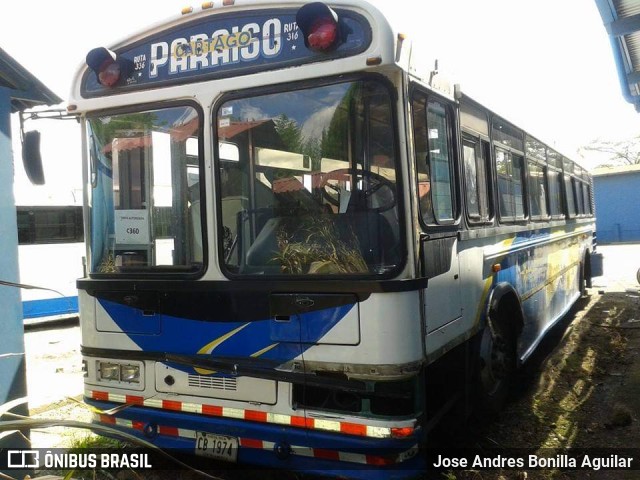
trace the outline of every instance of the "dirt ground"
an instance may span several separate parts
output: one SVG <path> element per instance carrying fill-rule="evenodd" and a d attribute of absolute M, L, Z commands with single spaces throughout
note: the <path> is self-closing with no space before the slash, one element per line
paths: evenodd
<path fill-rule="evenodd" d="M 594 456 L 600 449 L 608 449 L 602 454 L 622 454 L 636 447 L 635 462 L 640 462 L 640 316 L 640 296 L 637 289 L 624 292 L 600 292 L 592 290 L 590 296 L 581 299 L 570 314 L 550 334 L 518 376 L 513 395 L 504 411 L 492 421 L 469 426 L 465 432 L 447 440 L 485 457 L 493 457 L 495 449 L 505 449 L 507 456 L 517 457 L 521 453 L 528 467 L 528 454 L 547 458 L 565 454 L 577 458 L 579 467 L 582 458 L 572 453 L 582 449 Z M 548 468 L 537 470 L 528 468 L 490 471 L 470 468 L 440 471 L 440 477 L 449 480 L 509 480 L 588 479 L 611 480 L 640 478 L 640 465 L 636 464 L 637 470 L 587 470 L 566 464 L 569 468 Z"/>

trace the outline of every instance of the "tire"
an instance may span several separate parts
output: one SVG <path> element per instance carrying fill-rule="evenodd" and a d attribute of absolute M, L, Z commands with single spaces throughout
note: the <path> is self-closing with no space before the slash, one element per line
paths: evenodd
<path fill-rule="evenodd" d="M 475 381 L 476 400 L 479 413 L 494 415 L 500 412 L 505 405 L 517 364 L 515 338 L 505 326 L 505 321 L 496 321 L 492 323 L 488 322 L 478 338 L 478 356 L 476 364 Z"/>
<path fill-rule="evenodd" d="M 587 296 L 587 288 L 590 282 L 587 278 L 587 264 L 588 258 L 585 256 L 579 268 L 579 272 L 578 287 L 581 298 Z"/>

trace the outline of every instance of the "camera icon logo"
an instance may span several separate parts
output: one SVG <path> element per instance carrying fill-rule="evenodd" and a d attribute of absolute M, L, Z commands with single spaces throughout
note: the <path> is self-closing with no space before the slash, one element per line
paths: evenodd
<path fill-rule="evenodd" d="M 27 468 L 39 468 L 39 451 L 35 450 L 8 450 L 7 455 L 7 464 L 8 468 L 18 468 L 22 469 Z"/>

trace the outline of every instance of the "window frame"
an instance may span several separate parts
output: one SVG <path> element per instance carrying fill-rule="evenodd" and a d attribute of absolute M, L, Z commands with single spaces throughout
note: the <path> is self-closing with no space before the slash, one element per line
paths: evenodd
<path fill-rule="evenodd" d="M 497 203 L 496 207 L 498 214 L 498 219 L 501 224 L 526 224 L 528 221 L 528 207 L 527 203 L 528 197 L 528 188 L 524 153 L 502 144 L 494 140 L 492 149 L 495 174 L 494 180 L 496 184 Z M 507 216 L 502 211 L 500 197 L 501 194 L 499 182 L 497 164 L 498 150 L 502 151 L 509 156 L 509 162 L 513 167 L 513 158 L 515 157 L 519 159 L 521 163 L 520 167 L 521 177 L 520 175 L 521 187 L 522 210 L 523 209 L 522 217 L 518 217 L 515 211 L 513 216 Z M 516 206 L 514 194 L 514 208 Z M 509 175 L 510 178 L 514 178 L 513 175 Z"/>
<path fill-rule="evenodd" d="M 202 260 L 197 269 L 190 269 L 183 266 L 170 266 L 164 265 L 127 270 L 123 272 L 109 273 L 102 273 L 88 269 L 88 278 L 105 279 L 131 279 L 135 278 L 168 279 L 177 278 L 191 280 L 202 278 L 208 269 L 209 261 L 209 254 L 207 228 L 207 220 L 206 173 L 204 153 L 205 113 L 202 105 L 194 100 L 182 99 L 168 101 L 128 105 L 109 109 L 93 111 L 84 118 L 87 140 L 87 148 L 86 161 L 88 166 L 89 182 L 88 186 L 89 190 L 90 204 L 86 206 L 88 218 L 88 232 L 85 232 L 85 238 L 89 238 L 93 234 L 91 230 L 91 206 L 93 202 L 93 191 L 94 185 L 93 176 L 96 169 L 90 148 L 88 124 L 90 120 L 101 117 L 142 113 L 150 111 L 184 107 L 190 107 L 194 109 L 199 121 L 197 141 L 198 149 L 198 164 L 201 238 L 202 244 Z M 94 253 L 90 241 L 87 239 L 87 247 L 89 256 L 87 264 L 91 266 Z"/>
<path fill-rule="evenodd" d="M 387 280 L 393 278 L 406 267 L 407 259 L 406 236 L 406 221 L 404 207 L 404 189 L 401 164 L 397 106 L 398 100 L 398 91 L 388 78 L 378 73 L 361 72 L 323 78 L 316 78 L 294 82 L 254 87 L 227 92 L 214 101 L 210 109 L 210 114 L 213 143 L 213 170 L 218 173 L 222 167 L 219 153 L 218 132 L 218 113 L 222 105 L 230 101 L 253 97 L 283 93 L 339 84 L 370 81 L 379 83 L 389 94 L 390 113 L 393 131 L 393 143 L 396 177 L 396 208 L 398 213 L 399 261 L 395 268 L 383 274 L 368 273 L 364 274 L 296 274 L 278 275 L 258 273 L 241 273 L 231 271 L 227 266 L 224 253 L 223 219 L 222 214 L 221 179 L 219 174 L 215 174 L 213 180 L 214 187 L 213 208 L 216 213 L 216 221 L 213 227 L 216 232 L 216 243 L 219 268 L 223 275 L 230 280 L 250 281 L 261 280 L 285 282 L 296 281 L 313 282 L 322 281 L 367 280 L 372 281 Z"/>
<path fill-rule="evenodd" d="M 578 203 L 576 199 L 575 178 L 573 175 L 567 172 L 563 172 L 562 174 L 566 216 L 567 219 L 574 219 L 579 217 Z M 570 192 L 566 189 L 570 188 Z M 572 203 L 570 205 L 570 199 Z"/>
<path fill-rule="evenodd" d="M 549 196 L 548 166 L 545 163 L 530 157 L 526 159 L 527 169 L 527 197 L 529 204 L 529 217 L 532 222 L 540 222 L 547 221 L 551 218 Z M 533 178 L 531 174 L 531 166 L 539 168 L 542 170 L 543 181 L 542 184 L 537 183 L 538 187 L 541 185 L 544 187 L 544 198 L 546 214 L 542 214 L 534 215 L 531 203 L 532 203 L 532 196 L 533 192 L 531 188 L 531 183 Z M 536 193 L 538 193 L 540 188 L 536 188 Z"/>
<path fill-rule="evenodd" d="M 83 210 L 82 206 L 69 205 L 59 206 L 28 206 L 18 205 L 16 208 L 16 216 L 17 220 L 19 245 L 69 244 L 70 243 L 84 243 L 84 236 Z M 43 238 L 37 234 L 38 228 L 38 213 L 53 214 L 62 215 L 68 214 L 72 216 L 71 222 L 55 222 L 59 226 L 72 224 L 73 236 L 62 238 L 55 238 L 51 237 Z M 27 221 L 23 223 L 21 228 L 20 218 L 25 216 Z"/>
<path fill-rule="evenodd" d="M 414 180 L 416 186 L 418 221 L 423 231 L 444 231 L 457 229 L 460 223 L 461 201 L 461 195 L 458 160 L 459 156 L 458 145 L 456 141 L 458 128 L 456 111 L 451 101 L 425 89 L 414 83 L 408 95 L 409 115 L 411 122 L 411 150 L 413 154 L 410 160 L 415 171 Z M 438 221 L 435 215 L 435 209 L 431 198 L 431 212 L 433 216 L 433 222 L 426 221 L 419 199 L 419 176 L 418 162 L 423 160 L 418 159 L 416 155 L 416 128 L 414 120 L 416 112 L 413 105 L 417 96 L 421 96 L 425 105 L 424 111 L 420 112 L 424 118 L 427 137 L 424 141 L 428 144 L 429 140 L 428 136 L 429 126 L 427 120 L 429 102 L 434 101 L 442 105 L 446 113 L 447 125 L 447 141 L 450 179 L 449 183 L 451 196 L 452 220 Z M 428 150 L 426 159 L 429 170 L 431 170 L 431 156 Z"/>
<path fill-rule="evenodd" d="M 486 227 L 494 224 L 495 214 L 495 206 L 493 200 L 493 192 L 494 188 L 492 170 L 490 139 L 477 134 L 472 134 L 463 130 L 461 136 L 461 160 L 463 172 L 461 176 L 462 180 L 462 188 L 464 192 L 465 207 L 465 213 L 467 221 L 471 227 Z M 464 157 L 464 152 L 465 142 L 474 144 L 475 158 L 476 162 L 476 185 L 479 184 L 477 177 L 478 167 L 478 163 L 483 165 L 486 190 L 484 191 L 486 214 L 484 218 L 481 211 L 478 216 L 472 215 L 469 211 L 467 175 L 466 177 L 467 166 Z M 480 197 L 481 189 L 476 189 L 478 196 L 478 205 L 481 205 Z"/>
<path fill-rule="evenodd" d="M 566 219 L 566 200 L 564 194 L 564 189 L 563 174 L 562 170 L 551 165 L 547 165 L 547 183 L 548 187 L 549 213 L 551 220 L 562 220 Z M 557 199 L 559 200 L 559 204 L 557 205 L 559 213 L 554 213 L 551 207 L 555 203 L 551 200 L 556 198 L 552 196 L 552 184 L 550 172 L 551 172 L 555 175 L 556 181 L 554 188 L 557 188 Z"/>

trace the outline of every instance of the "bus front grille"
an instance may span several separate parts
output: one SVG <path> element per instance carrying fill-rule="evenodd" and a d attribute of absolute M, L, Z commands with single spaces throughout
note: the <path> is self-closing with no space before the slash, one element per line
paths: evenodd
<path fill-rule="evenodd" d="M 188 385 L 191 387 L 230 391 L 237 391 L 237 379 L 229 377 L 219 377 L 195 375 L 188 375 Z"/>

